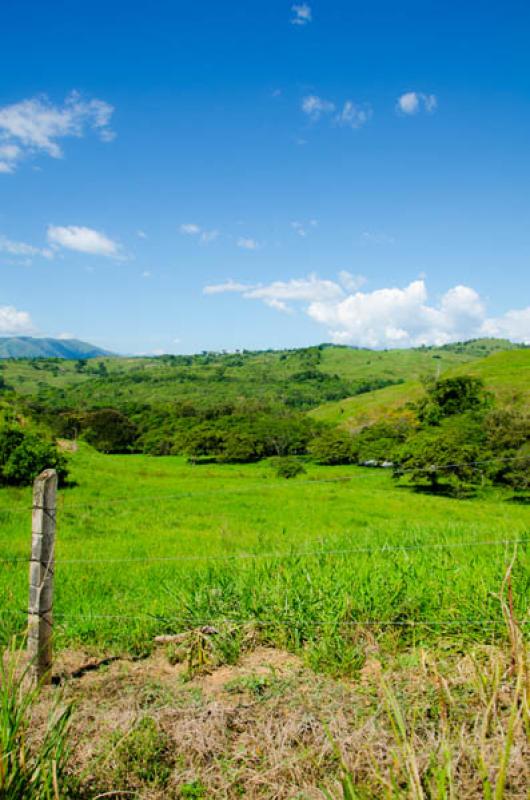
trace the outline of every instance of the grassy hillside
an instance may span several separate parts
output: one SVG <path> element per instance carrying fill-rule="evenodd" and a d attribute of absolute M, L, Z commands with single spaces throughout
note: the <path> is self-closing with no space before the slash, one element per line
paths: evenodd
<path fill-rule="evenodd" d="M 76 408 L 100 406 L 123 406 L 133 404 L 161 405 L 177 401 L 210 402 L 238 401 L 243 398 L 282 404 L 295 409 L 306 410 L 330 401 L 336 401 L 398 382 L 418 380 L 421 376 L 434 376 L 476 361 L 478 352 L 486 355 L 494 349 L 514 347 L 500 340 L 485 340 L 439 348 L 381 351 L 360 350 L 325 345 L 297 350 L 281 351 L 247 352 L 232 354 L 206 353 L 194 356 L 165 356 L 157 358 L 105 358 L 86 364 L 54 359 L 9 361 L 5 363 L 2 375 L 6 384 L 22 396 L 39 399 L 44 405 L 57 408 Z"/>
<path fill-rule="evenodd" d="M 483 380 L 487 388 L 494 393 L 501 404 L 507 402 L 523 405 L 530 401 L 530 348 L 495 352 L 482 359 L 450 366 L 443 374 L 447 376 L 451 376 L 465 373 L 479 377 Z M 322 421 L 344 424 L 355 428 L 377 420 L 390 410 L 394 410 L 420 397 L 423 390 L 419 380 L 410 380 L 403 384 L 388 387 L 365 394 L 320 406 L 310 412 L 311 416 Z"/>

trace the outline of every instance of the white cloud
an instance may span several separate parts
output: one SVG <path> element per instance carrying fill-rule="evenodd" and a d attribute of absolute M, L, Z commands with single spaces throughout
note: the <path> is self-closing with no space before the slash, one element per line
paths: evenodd
<path fill-rule="evenodd" d="M 354 292 L 361 288 L 367 281 L 366 277 L 362 275 L 354 275 L 348 271 L 342 270 L 338 275 L 341 286 L 348 291 Z"/>
<path fill-rule="evenodd" d="M 368 106 L 358 106 L 350 100 L 347 100 L 344 104 L 342 109 L 335 119 L 336 123 L 341 126 L 350 127 L 354 129 L 358 129 L 368 122 L 372 115 L 372 109 Z"/>
<path fill-rule="evenodd" d="M 197 235 L 201 232 L 201 228 L 197 225 L 192 223 L 186 224 L 180 224 L 180 233 L 187 235 Z"/>
<path fill-rule="evenodd" d="M 395 237 L 392 236 L 383 232 L 371 231 L 364 231 L 361 235 L 361 241 L 366 244 L 386 245 L 390 245 L 395 244 Z"/>
<path fill-rule="evenodd" d="M 28 312 L 18 310 L 11 306 L 0 306 L 0 334 L 7 335 L 19 335 L 33 333 L 34 327 L 31 318 Z"/>
<path fill-rule="evenodd" d="M 214 229 L 209 231 L 201 231 L 200 241 L 205 244 L 209 243 L 216 240 L 220 235 L 218 230 Z"/>
<path fill-rule="evenodd" d="M 145 239 L 147 239 L 148 238 L 146 233 L 142 230 L 138 230 L 137 233 L 138 238 Z"/>
<path fill-rule="evenodd" d="M 53 258 L 53 252 L 47 248 L 41 248 L 25 243 L 11 240 L 4 235 L 0 234 L 0 252 L 6 253 L 13 256 L 22 257 L 27 259 L 36 256 L 40 256 L 49 259 Z"/>
<path fill-rule="evenodd" d="M 122 258 L 121 248 L 118 244 L 99 231 L 83 226 L 59 226 L 49 225 L 47 232 L 47 238 L 50 245 L 56 248 L 63 248 L 83 253 L 115 258 Z"/>
<path fill-rule="evenodd" d="M 215 240 L 219 237 L 220 233 L 217 229 L 211 230 L 205 230 L 195 223 L 188 223 L 186 224 L 181 224 L 179 229 L 181 234 L 191 236 L 198 236 L 202 244 L 207 244 Z"/>
<path fill-rule="evenodd" d="M 290 223 L 293 229 L 300 237 L 305 238 L 308 234 L 310 228 L 314 228 L 318 226 L 318 220 L 312 219 L 306 223 L 304 222 L 294 221 Z"/>
<path fill-rule="evenodd" d="M 44 153 L 54 158 L 61 158 L 63 154 L 59 141 L 68 137 L 83 137 L 88 129 L 94 130 L 102 141 L 109 142 L 116 136 L 110 128 L 110 122 L 114 109 L 110 104 L 96 98 L 89 100 L 84 98 L 77 92 L 71 92 L 62 105 L 55 105 L 44 95 L 25 100 L 9 105 L 0 107 L 0 172 L 14 172 L 20 161 L 27 157 L 40 153 Z"/>
<path fill-rule="evenodd" d="M 152 275 L 151 271 L 147 270 L 146 270 L 142 272 L 141 276 L 146 279 L 151 277 Z"/>
<path fill-rule="evenodd" d="M 482 329 L 483 336 L 502 337 L 530 344 L 530 306 L 523 309 L 515 310 L 510 310 L 500 317 L 485 320 Z"/>
<path fill-rule="evenodd" d="M 314 321 L 326 327 L 328 337 L 334 342 L 374 348 L 389 347 L 405 347 L 435 344 L 440 345 L 455 341 L 484 336 L 503 336 L 518 341 L 530 343 L 530 308 L 509 311 L 499 317 L 489 318 L 483 300 L 473 288 L 461 285 L 450 288 L 437 302 L 430 302 L 424 280 L 417 280 L 404 287 L 381 288 L 370 292 L 358 291 L 366 279 L 342 270 L 337 281 L 320 279 L 314 274 L 304 278 L 250 286 L 233 281 L 205 287 L 204 293 L 212 295 L 224 292 L 236 293 L 248 300 L 258 300 L 281 312 L 291 312 L 299 308 Z"/>
<path fill-rule="evenodd" d="M 303 98 L 301 107 L 303 112 L 307 115 L 314 121 L 318 121 L 324 114 L 328 114 L 335 111 L 335 104 L 332 102 L 319 97 L 315 95 L 309 95 Z"/>
<path fill-rule="evenodd" d="M 240 248 L 250 250 L 254 250 L 258 249 L 260 245 L 255 239 L 251 238 L 244 237 L 240 237 L 237 241 L 237 246 Z"/>
<path fill-rule="evenodd" d="M 333 119 L 334 123 L 339 126 L 358 129 L 368 122 L 372 115 L 372 110 L 368 105 L 360 106 L 350 100 L 346 100 Z M 332 115 L 337 109 L 335 103 L 324 99 L 316 95 L 308 95 L 303 98 L 301 106 L 303 112 L 314 122 L 316 122 L 326 115 Z"/>
<path fill-rule="evenodd" d="M 332 281 L 319 279 L 316 275 L 312 274 L 305 278 L 286 281 L 276 281 L 267 285 L 258 284 L 252 285 L 244 284 L 229 280 L 224 283 L 206 286 L 202 292 L 209 295 L 218 294 L 227 292 L 238 293 L 247 299 L 260 300 L 269 306 L 282 311 L 292 311 L 287 301 L 300 302 L 306 302 L 321 301 L 330 302 L 338 300 L 344 293 L 340 285 Z"/>
<path fill-rule="evenodd" d="M 397 100 L 396 109 L 401 113 L 408 115 L 416 115 L 422 108 L 429 113 L 433 113 L 436 109 L 438 104 L 437 97 L 433 94 L 427 94 L 413 91 L 402 94 Z"/>
<path fill-rule="evenodd" d="M 312 21 L 312 11 L 310 6 L 306 3 L 302 3 L 298 4 L 295 4 L 290 8 L 293 13 L 293 17 L 291 19 L 291 23 L 295 25 L 303 26 L 307 24 Z"/>

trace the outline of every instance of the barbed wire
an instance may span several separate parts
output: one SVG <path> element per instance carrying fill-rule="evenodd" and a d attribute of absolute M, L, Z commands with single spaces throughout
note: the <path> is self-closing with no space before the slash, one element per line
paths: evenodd
<path fill-rule="evenodd" d="M 89 558 L 71 559 L 55 559 L 55 564 L 139 563 L 144 564 L 159 562 L 198 561 L 203 562 L 260 559 L 294 559 L 302 557 L 317 557 L 357 553 L 370 554 L 392 552 L 446 549 L 472 547 L 493 547 L 530 544 L 530 538 L 456 542 L 433 542 L 417 544 L 388 544 L 373 546 L 346 548 L 306 550 L 286 552 L 271 551 L 254 553 L 214 554 L 208 555 L 188 555 L 184 554 L 172 556 L 109 558 L 93 559 Z M 32 558 L 0 559 L 0 563 L 30 563 Z"/>
<path fill-rule="evenodd" d="M 399 464 L 390 464 L 385 467 L 378 465 L 377 469 L 394 470 L 398 477 L 413 473 L 422 473 L 429 474 L 446 470 L 467 467 L 477 470 L 480 466 L 492 463 L 507 463 L 517 461 L 530 461 L 530 455 L 522 456 L 500 457 L 470 461 L 445 464 L 434 464 L 427 467 L 400 469 Z M 116 504 L 161 500 L 181 499 L 215 493 L 226 494 L 228 490 L 224 488 L 216 491 L 206 489 L 201 492 L 191 492 L 181 491 L 177 493 L 166 494 L 160 493 L 149 495 L 125 496 L 106 499 L 102 503 L 105 507 Z M 321 479 L 311 478 L 298 480 L 297 483 L 306 485 L 348 482 L 361 479 L 370 479 L 371 475 L 367 473 Z M 93 504 L 88 502 L 82 503 L 70 503 L 58 502 L 56 511 L 60 512 L 78 509 L 93 510 Z M 0 507 L 0 513 L 15 514 L 29 513 L 34 507 L 14 509 Z M 361 465 L 349 465 L 356 469 L 374 469 L 376 465 L 360 464 Z M 269 483 L 258 488 L 277 488 L 284 484 L 274 483 Z M 251 493 L 255 491 L 255 487 L 244 491 Z M 377 463 L 380 459 L 366 459 Z M 239 487 L 237 492 L 242 493 Z"/>

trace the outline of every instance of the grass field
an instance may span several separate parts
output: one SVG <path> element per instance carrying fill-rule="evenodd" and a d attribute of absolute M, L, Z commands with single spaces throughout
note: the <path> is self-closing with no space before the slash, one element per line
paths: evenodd
<path fill-rule="evenodd" d="M 307 474 L 293 480 L 277 479 L 268 463 L 241 466 L 217 465 L 191 466 L 176 457 L 103 456 L 83 445 L 71 458 L 72 477 L 79 485 L 59 491 L 56 584 L 56 639 L 59 647 L 83 645 L 107 652 L 149 650 L 153 636 L 208 624 L 232 627 L 226 646 L 237 650 L 239 638 L 232 625 L 257 621 L 260 640 L 304 654 L 313 667 L 337 674 L 350 674 L 362 667 L 363 657 L 357 643 L 359 629 L 368 629 L 392 650 L 422 641 L 447 640 L 491 641 L 504 630 L 497 596 L 508 563 L 517 549 L 513 575 L 516 613 L 521 620 L 528 611 L 530 598 L 530 552 L 528 544 L 508 545 L 491 543 L 529 538 L 530 509 L 491 489 L 476 499 L 459 500 L 422 494 L 395 485 L 387 471 L 351 467 L 321 468 L 307 464 Z M 0 598 L 2 639 L 24 628 L 26 603 L 31 494 L 29 489 L 2 489 L 0 496 Z"/>

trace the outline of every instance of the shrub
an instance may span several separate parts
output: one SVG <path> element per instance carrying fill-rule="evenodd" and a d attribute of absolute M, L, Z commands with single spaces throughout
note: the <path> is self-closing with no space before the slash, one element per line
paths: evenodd
<path fill-rule="evenodd" d="M 37 475 L 44 469 L 53 468 L 57 470 L 59 481 L 63 482 L 67 475 L 66 461 L 64 455 L 59 452 L 54 444 L 33 433 L 29 433 L 20 428 L 13 426 L 6 426 L 0 429 L 0 482 L 15 485 L 26 485 L 31 484 Z"/>
<path fill-rule="evenodd" d="M 273 465 L 276 472 L 276 476 L 281 478 L 290 479 L 306 473 L 305 467 L 298 461 L 294 458 L 288 457 L 284 457 L 286 458 L 274 459 Z"/>

